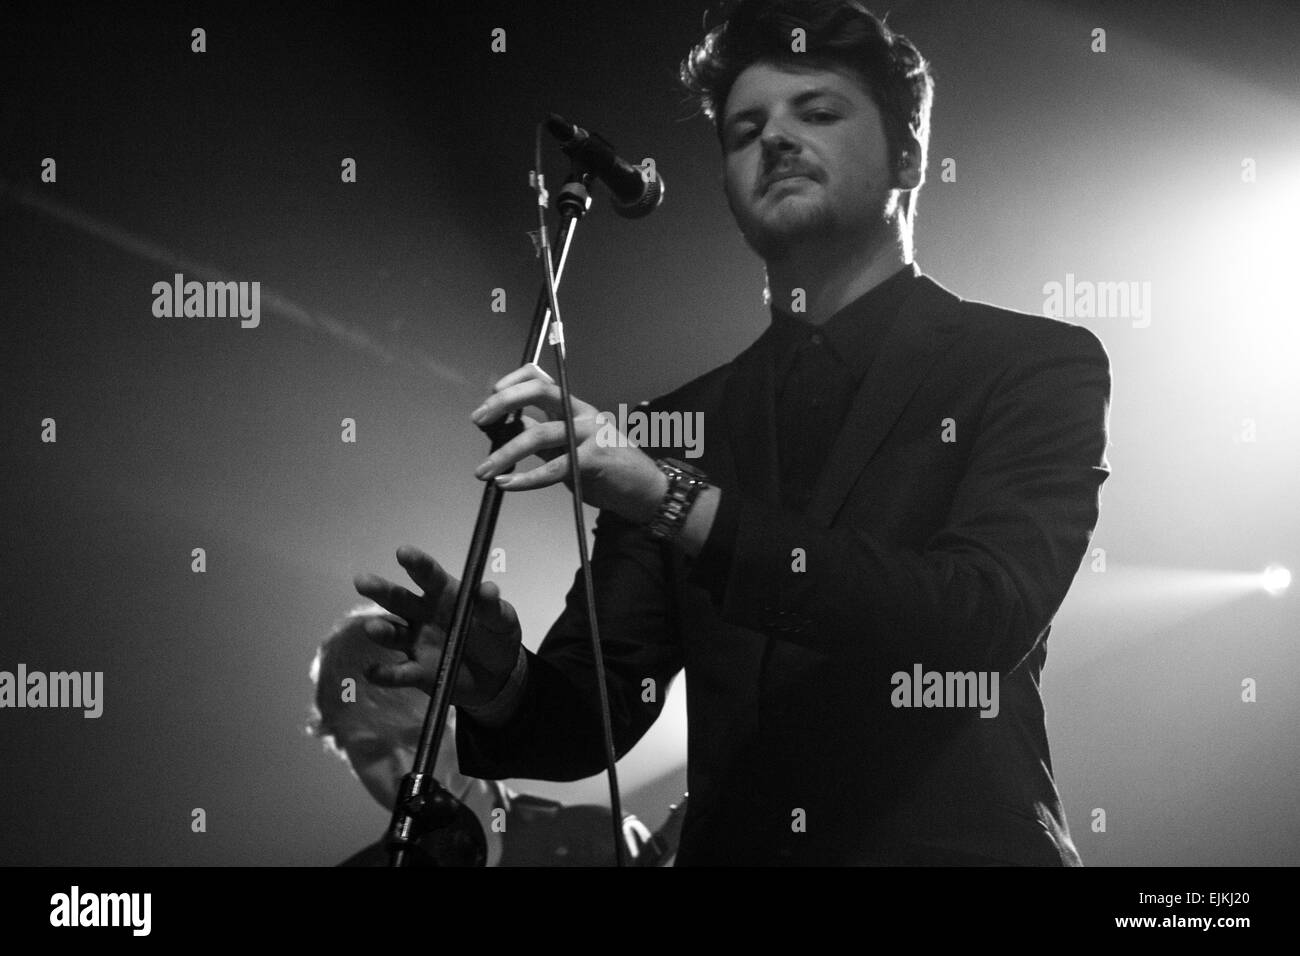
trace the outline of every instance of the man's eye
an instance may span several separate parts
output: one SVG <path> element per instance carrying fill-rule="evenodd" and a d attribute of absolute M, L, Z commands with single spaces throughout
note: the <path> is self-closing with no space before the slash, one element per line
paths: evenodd
<path fill-rule="evenodd" d="M 733 147 L 737 147 L 743 145 L 753 139 L 757 134 L 757 127 L 747 127 L 735 132 L 732 139 Z"/>
<path fill-rule="evenodd" d="M 813 122 L 829 122 L 838 119 L 838 114 L 832 111 L 823 109 L 821 110 L 814 110 L 804 115 Z"/>

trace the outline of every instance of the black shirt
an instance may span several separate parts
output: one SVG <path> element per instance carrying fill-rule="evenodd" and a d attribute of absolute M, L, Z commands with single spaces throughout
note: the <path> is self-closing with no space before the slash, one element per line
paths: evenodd
<path fill-rule="evenodd" d="M 756 344 L 772 364 L 776 386 L 775 415 L 778 461 L 783 507 L 801 513 L 805 510 L 854 397 L 882 342 L 921 273 L 912 262 L 834 314 L 818 327 L 776 306 L 771 306 L 771 323 Z M 708 539 L 696 561 L 715 580 L 725 580 L 736 533 L 737 502 L 723 490 Z"/>

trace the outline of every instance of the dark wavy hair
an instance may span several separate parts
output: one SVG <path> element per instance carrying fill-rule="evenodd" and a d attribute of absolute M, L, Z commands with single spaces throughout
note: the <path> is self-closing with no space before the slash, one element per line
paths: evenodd
<path fill-rule="evenodd" d="M 913 141 L 924 151 L 928 143 L 934 80 L 930 65 L 907 38 L 895 32 L 857 0 L 730 0 L 719 7 L 721 22 L 712 27 L 681 63 L 679 74 L 683 86 L 697 100 L 704 115 L 713 121 L 721 142 L 726 99 L 739 73 L 759 60 L 793 66 L 824 67 L 832 65 L 851 69 L 860 79 L 880 110 L 893 164 Z M 805 30 L 805 52 L 793 52 L 793 29 Z"/>

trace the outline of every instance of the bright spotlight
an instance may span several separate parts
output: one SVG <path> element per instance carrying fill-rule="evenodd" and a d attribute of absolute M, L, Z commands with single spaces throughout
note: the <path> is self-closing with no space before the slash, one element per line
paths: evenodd
<path fill-rule="evenodd" d="M 1271 565 L 1263 571 L 1261 583 L 1263 589 L 1271 595 L 1279 595 L 1288 588 L 1291 582 L 1291 571 L 1279 565 Z"/>

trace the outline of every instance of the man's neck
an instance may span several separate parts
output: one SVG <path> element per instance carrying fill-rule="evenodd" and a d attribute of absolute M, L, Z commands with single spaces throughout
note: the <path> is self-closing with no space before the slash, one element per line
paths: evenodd
<path fill-rule="evenodd" d="M 779 260 L 766 262 L 769 287 L 774 305 L 813 325 L 821 325 L 843 308 L 887 279 L 912 260 L 910 252 L 901 242 L 895 241 L 873 248 L 866 244 L 854 244 L 842 250 L 831 249 L 823 242 L 796 248 Z"/>

